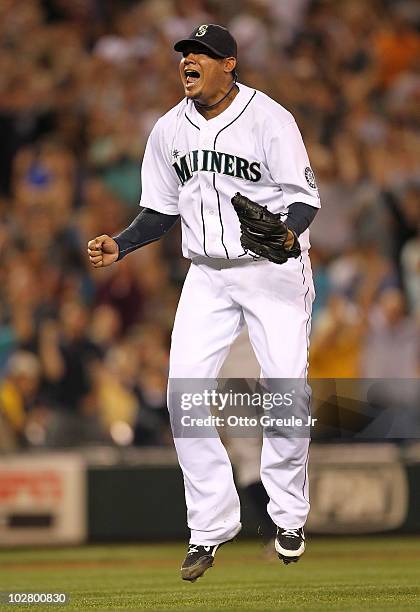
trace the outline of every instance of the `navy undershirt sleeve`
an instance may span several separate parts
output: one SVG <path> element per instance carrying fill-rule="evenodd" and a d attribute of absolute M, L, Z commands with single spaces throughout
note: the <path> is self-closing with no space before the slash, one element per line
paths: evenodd
<path fill-rule="evenodd" d="M 117 261 L 120 260 L 128 254 L 141 247 L 157 240 L 169 231 L 175 225 L 179 218 L 179 215 L 167 215 L 145 207 L 140 207 L 140 212 L 129 226 L 113 238 L 117 242 L 119 249 L 119 253 Z"/>
<path fill-rule="evenodd" d="M 295 232 L 298 237 L 301 234 L 309 227 L 316 215 L 319 209 L 304 203 L 298 202 L 294 202 L 288 208 L 288 215 L 285 221 L 287 226 Z"/>

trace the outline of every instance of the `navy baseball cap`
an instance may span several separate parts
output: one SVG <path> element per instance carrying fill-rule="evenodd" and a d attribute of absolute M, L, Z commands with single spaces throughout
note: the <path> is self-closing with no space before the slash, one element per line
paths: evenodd
<path fill-rule="evenodd" d="M 197 43 L 208 49 L 217 56 L 222 58 L 231 57 L 237 57 L 237 44 L 235 40 L 228 30 L 220 25 L 212 24 L 203 24 L 194 29 L 190 36 L 175 43 L 174 47 L 175 51 L 181 52 L 189 45 L 193 42 Z"/>

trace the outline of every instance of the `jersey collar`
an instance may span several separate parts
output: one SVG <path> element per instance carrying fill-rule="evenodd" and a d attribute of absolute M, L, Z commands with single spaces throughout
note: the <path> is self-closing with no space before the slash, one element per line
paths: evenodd
<path fill-rule="evenodd" d="M 214 130 L 218 131 L 230 123 L 240 114 L 256 91 L 240 83 L 236 83 L 239 89 L 238 93 L 230 105 L 224 111 L 214 118 L 207 120 L 198 112 L 193 102 L 187 101 L 187 107 L 186 114 L 190 121 L 201 129 Z"/>

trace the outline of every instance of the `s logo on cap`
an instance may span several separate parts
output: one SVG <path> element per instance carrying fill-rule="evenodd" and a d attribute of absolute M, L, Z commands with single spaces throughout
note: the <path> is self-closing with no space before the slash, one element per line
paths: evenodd
<path fill-rule="evenodd" d="M 201 25 L 198 29 L 196 35 L 196 37 L 199 37 L 204 36 L 208 28 L 208 25 Z"/>

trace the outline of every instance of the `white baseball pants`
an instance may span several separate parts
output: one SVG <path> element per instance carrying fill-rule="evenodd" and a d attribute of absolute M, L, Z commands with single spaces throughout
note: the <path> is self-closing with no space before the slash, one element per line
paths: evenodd
<path fill-rule="evenodd" d="M 230 260 L 200 258 L 192 263 L 186 278 L 180 299 L 173 328 L 168 389 L 168 406 L 171 416 L 180 412 L 174 404 L 177 400 L 171 389 L 174 379 L 215 379 L 232 344 L 245 324 L 264 379 L 306 379 L 311 311 L 314 294 L 309 256 L 306 252 L 298 259 L 291 259 L 281 266 L 265 260 Z M 174 437 L 175 444 L 184 479 L 188 524 L 191 531 L 190 543 L 205 545 L 215 545 L 234 537 L 241 527 L 239 498 L 234 483 L 232 469 L 226 450 L 218 437 Z M 309 438 L 264 437 L 261 455 L 261 478 L 269 497 L 268 512 L 274 523 L 283 528 L 297 528 L 304 526 L 309 510 L 307 468 Z"/>

